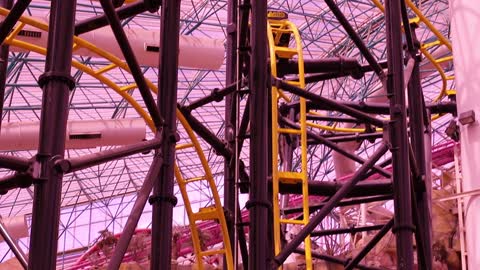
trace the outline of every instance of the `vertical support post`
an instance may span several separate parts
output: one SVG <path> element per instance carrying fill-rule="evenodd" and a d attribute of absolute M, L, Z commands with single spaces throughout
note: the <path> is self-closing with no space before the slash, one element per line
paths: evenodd
<path fill-rule="evenodd" d="M 424 254 L 424 258 L 422 258 L 425 262 L 427 269 L 432 269 L 433 258 L 432 256 L 431 207 L 430 203 L 431 199 L 431 183 L 427 182 L 426 173 L 431 174 L 426 169 L 425 140 L 424 135 L 429 132 L 424 125 L 424 109 L 423 94 L 420 79 L 420 70 L 419 65 L 420 59 L 416 59 L 408 85 L 409 122 L 411 141 L 414 154 L 417 165 L 421 178 L 419 179 L 414 179 L 416 203 L 417 201 L 418 223 L 419 227 L 416 229 L 416 233 L 422 234 L 422 243 L 416 243 L 423 245 Z M 415 51 L 413 57 L 417 57 Z"/>
<path fill-rule="evenodd" d="M 173 207 L 176 203 L 176 199 L 174 196 L 174 169 L 175 145 L 177 136 L 176 131 L 176 115 L 177 93 L 178 67 L 180 9 L 181 0 L 163 0 L 161 10 L 160 45 L 161 50 L 159 57 L 158 105 L 161 117 L 165 120 L 163 128 L 163 144 L 160 151 L 163 158 L 163 162 L 153 193 L 151 200 L 153 202 L 152 219 L 151 270 L 171 269 L 171 259 Z"/>
<path fill-rule="evenodd" d="M 225 158 L 224 165 L 224 206 L 228 214 L 226 218 L 229 236 L 234 258 L 237 258 L 237 246 L 235 234 L 237 218 L 235 214 L 237 205 L 236 198 L 236 183 L 237 179 L 235 178 L 236 166 L 235 160 L 237 159 L 236 151 L 232 151 L 234 154 L 229 158 Z M 228 0 L 227 7 L 227 31 L 226 54 L 226 85 L 230 85 L 237 80 L 237 15 L 238 6 L 236 0 Z M 236 92 L 225 96 L 225 137 L 228 148 L 234 150 L 236 146 L 235 142 L 237 121 L 237 111 Z M 237 259 L 233 261 L 237 264 Z M 223 268 L 226 269 L 226 263 Z"/>
<path fill-rule="evenodd" d="M 0 131 L 1 133 L 1 128 L 3 113 L 4 99 L 5 91 L 7 76 L 8 58 L 9 52 L 9 46 L 7 45 L 1 45 L 0 50 Z M 0 6 L 7 9 L 11 9 L 11 8 L 13 4 L 13 0 L 0 0 Z"/>
<path fill-rule="evenodd" d="M 36 178 L 33 203 L 32 223 L 29 258 L 29 269 L 50 270 L 56 269 L 56 260 L 61 200 L 61 194 L 63 173 L 55 169 L 55 161 L 64 157 L 66 128 L 68 116 L 68 103 L 69 93 L 74 87 L 75 83 L 70 74 L 71 66 L 73 39 L 76 5 L 76 1 L 52 0 L 45 72 L 39 79 L 39 83 L 43 91 L 39 141 L 39 148 L 35 163 L 34 176 Z"/>
<path fill-rule="evenodd" d="M 270 77 L 267 71 L 267 0 L 252 1 L 251 37 L 250 38 L 252 51 L 249 74 L 250 98 L 250 177 L 251 181 L 248 206 L 250 210 L 249 243 L 250 250 L 249 269 L 269 269 L 268 246 L 268 218 L 271 205 L 268 198 L 267 178 L 268 174 L 268 141 L 268 118 L 269 114 L 268 109 L 268 81 Z"/>
<path fill-rule="evenodd" d="M 387 93 L 390 100 L 390 118 L 391 120 L 389 128 L 393 167 L 394 202 L 395 220 L 393 231 L 396 235 L 397 257 L 397 269 L 402 270 L 413 269 L 413 243 L 412 234 L 414 229 L 413 225 L 411 195 L 409 155 L 406 116 L 407 116 L 406 109 L 404 89 L 401 20 L 401 7 L 400 0 L 386 0 L 385 5 L 386 33 L 388 70 L 387 83 Z"/>

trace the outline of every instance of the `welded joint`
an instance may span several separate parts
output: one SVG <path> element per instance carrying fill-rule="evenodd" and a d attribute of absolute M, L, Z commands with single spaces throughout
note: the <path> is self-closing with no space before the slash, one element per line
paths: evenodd
<path fill-rule="evenodd" d="M 150 13 L 154 13 L 158 11 L 161 5 L 162 0 L 144 0 L 144 4 L 146 8 Z"/>
<path fill-rule="evenodd" d="M 45 85 L 51 81 L 59 81 L 64 83 L 68 86 L 70 90 L 74 89 L 76 84 L 75 79 L 69 74 L 71 73 L 56 71 L 47 71 L 40 76 L 38 80 L 38 83 L 41 88 L 44 88 Z"/>
<path fill-rule="evenodd" d="M 57 172 L 67 174 L 65 173 L 69 173 L 71 170 L 71 162 L 67 159 L 58 159 L 54 161 L 54 167 Z"/>
<path fill-rule="evenodd" d="M 266 208 L 270 210 L 272 209 L 272 204 L 267 200 L 248 200 L 245 204 L 245 208 L 248 209 L 252 208 L 253 207 L 261 207 Z"/>

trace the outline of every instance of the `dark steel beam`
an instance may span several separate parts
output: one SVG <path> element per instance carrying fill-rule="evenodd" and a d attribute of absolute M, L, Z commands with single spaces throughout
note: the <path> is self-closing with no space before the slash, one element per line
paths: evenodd
<path fill-rule="evenodd" d="M 18 171 L 25 171 L 29 168 L 31 161 L 21 157 L 17 157 L 8 155 L 4 155 L 0 154 L 0 168 L 4 168 L 13 170 Z"/>
<path fill-rule="evenodd" d="M 318 134 L 312 131 L 307 131 L 307 136 L 315 140 L 337 152 L 363 165 L 366 161 L 364 159 L 357 155 L 349 152 L 332 142 Z M 283 123 L 290 127 L 298 129 L 301 128 L 296 124 L 294 123 L 290 120 L 282 116 L 279 120 Z M 373 166 L 373 169 L 381 174 L 386 177 L 390 177 L 391 173 L 388 171 L 378 166 Z"/>
<path fill-rule="evenodd" d="M 311 115 L 307 115 L 307 120 L 318 121 L 337 122 L 351 123 L 355 123 L 360 124 L 360 120 L 359 122 L 358 119 L 348 117 L 334 116 L 329 116 Z"/>
<path fill-rule="evenodd" d="M 231 91 L 225 91 L 225 108 L 224 135 L 228 149 L 235 149 L 237 128 L 237 95 L 236 90 L 240 89 L 241 85 L 237 81 L 241 74 L 238 73 L 237 48 L 238 34 L 237 30 L 238 26 L 238 4 L 237 0 L 227 0 L 227 21 L 226 60 L 226 82 L 227 88 L 232 87 Z M 246 248 L 246 244 L 244 231 L 241 226 L 236 226 L 237 222 L 242 222 L 241 220 L 237 197 L 236 175 L 239 157 L 235 154 L 228 158 L 224 157 L 224 207 L 227 213 L 226 218 L 228 231 L 234 263 L 236 269 L 238 260 L 237 241 L 242 246 L 242 260 L 248 268 L 248 252 Z M 219 93 L 222 90 L 214 90 L 211 94 L 212 98 L 217 97 L 215 100 L 220 100 Z M 224 263 L 223 269 L 227 270 L 228 266 Z M 247 262 L 243 261 L 247 258 Z M 238 241 L 240 239 L 244 241 Z"/>
<path fill-rule="evenodd" d="M 394 219 L 392 218 L 388 223 L 384 225 L 381 229 L 367 244 L 349 263 L 345 266 L 345 270 L 350 270 L 357 266 L 358 269 L 358 264 L 367 254 L 384 236 L 393 227 L 394 223 Z M 414 268 L 409 268 L 412 269 Z"/>
<path fill-rule="evenodd" d="M 68 173 L 80 170 L 96 165 L 131 155 L 140 153 L 154 149 L 156 149 L 160 147 L 162 143 L 162 137 L 158 138 L 155 138 L 151 140 L 137 143 L 131 145 L 127 145 L 104 151 L 90 154 L 84 156 L 68 159 L 56 161 L 57 168 L 61 170 L 65 173 Z"/>
<path fill-rule="evenodd" d="M 277 78 L 272 78 L 272 82 L 276 87 L 287 91 L 291 93 L 310 100 L 315 103 L 323 105 L 326 108 L 330 110 L 335 110 L 347 114 L 360 120 L 369 123 L 378 127 L 384 127 L 385 123 L 381 120 L 360 111 L 356 109 L 346 106 L 335 101 L 321 96 L 289 84 Z"/>
<path fill-rule="evenodd" d="M 163 163 L 158 174 L 151 199 L 152 206 L 152 230 L 151 261 L 150 270 L 171 269 L 172 247 L 172 232 L 173 208 L 176 204 L 176 198 L 174 195 L 174 174 L 175 152 L 175 144 L 178 137 L 176 126 L 177 92 L 178 78 L 178 64 L 180 20 L 180 14 L 181 0 L 162 0 L 160 32 L 159 74 L 158 85 L 158 106 L 161 117 L 166 120 L 163 129 L 163 144 L 160 151 L 163 158 Z"/>
<path fill-rule="evenodd" d="M 426 161 L 425 141 L 424 137 L 428 130 L 424 123 L 425 116 L 424 98 L 421 83 L 419 66 L 421 58 L 417 56 L 407 88 L 408 92 L 409 116 L 409 124 L 411 140 L 411 145 L 415 162 L 413 163 L 418 171 L 418 175 L 413 179 L 414 191 L 412 195 L 415 199 L 417 216 L 416 220 L 417 250 L 417 257 L 422 264 L 424 269 L 432 269 L 433 265 L 432 244 L 432 231 L 430 202 L 431 202 L 430 192 L 431 188 L 431 183 L 425 180 L 427 174 L 430 174 L 430 170 L 427 170 Z M 412 26 L 412 48 L 409 48 L 411 54 L 416 56 L 420 45 L 417 39 L 414 30 Z M 402 2 L 402 17 L 405 24 L 406 10 L 405 3 Z M 418 252 L 423 250 L 423 255 Z"/>
<path fill-rule="evenodd" d="M 342 265 L 346 265 L 348 262 L 348 260 L 325 254 L 321 254 L 317 252 L 312 252 L 312 257 L 318 259 L 319 259 L 336 264 Z M 357 264 L 357 268 L 363 270 L 385 270 L 383 269 L 359 264 L 358 266 Z M 305 250 L 303 249 L 297 249 L 293 252 L 300 254 L 305 254 Z"/>
<path fill-rule="evenodd" d="M 389 200 L 393 199 L 393 194 L 389 194 L 387 195 L 383 195 L 367 197 L 360 198 L 346 199 L 343 200 L 339 202 L 337 206 L 344 206 L 357 205 L 362 203 L 366 203 L 380 201 Z M 303 211 L 303 207 L 288 207 L 290 208 L 285 208 L 280 211 L 284 215 L 292 214 L 301 212 Z M 323 202 L 316 204 L 312 205 L 309 207 L 310 211 L 310 213 L 312 213 L 319 210 L 327 204 L 329 198 L 327 197 Z"/>
<path fill-rule="evenodd" d="M 17 174 L 7 176 L 3 178 L 0 179 L 0 194 L 5 194 L 10 190 L 17 188 L 25 188 L 31 186 L 34 180 L 31 174 L 25 173 L 15 173 Z"/>
<path fill-rule="evenodd" d="M 410 172 L 407 126 L 406 120 L 407 116 L 405 100 L 404 73 L 401 22 L 401 0 L 385 0 L 386 37 L 388 69 L 387 84 L 387 95 L 390 101 L 390 123 L 389 128 L 391 146 L 394 190 L 394 202 L 395 222 L 393 230 L 396 237 L 397 257 L 397 269 L 402 270 L 413 269 L 413 233 L 414 229 L 412 217 L 412 202 L 411 197 Z"/>
<path fill-rule="evenodd" d="M 361 66 L 355 58 L 348 58 L 339 56 L 341 57 L 333 57 L 317 59 L 304 59 L 304 71 L 306 74 L 315 73 L 337 73 L 347 75 L 353 74 L 356 77 L 360 76 L 361 77 L 363 76 L 363 72 L 361 72 Z M 290 59 L 287 61 L 278 61 L 277 66 L 277 72 L 279 77 L 289 74 L 298 74 L 298 60 L 294 59 Z"/>
<path fill-rule="evenodd" d="M 163 160 L 159 153 L 157 151 L 149 170 L 141 187 L 136 196 L 136 198 L 130 214 L 123 229 L 121 236 L 115 246 L 115 248 L 108 264 L 108 270 L 115 270 L 119 269 L 132 237 L 134 233 L 146 203 L 148 200 L 153 187 L 156 182 L 162 166 Z M 154 241 L 165 241 L 165 239 L 152 239 L 152 245 Z"/>
<path fill-rule="evenodd" d="M 215 88 L 211 93 L 210 95 L 201 98 L 196 100 L 184 108 L 190 111 L 191 111 L 214 101 L 218 102 L 222 101 L 225 96 L 228 96 L 236 90 L 238 84 L 234 82 L 230 83 L 227 83 L 228 86 L 222 89 Z"/>
<path fill-rule="evenodd" d="M 391 180 L 369 180 L 358 183 L 345 197 L 354 197 L 369 196 L 391 194 L 393 193 L 392 184 Z M 345 185 L 343 182 L 331 181 L 308 181 L 309 194 L 316 196 L 332 196 Z M 296 183 L 292 184 L 288 183 L 280 183 L 279 188 L 280 193 L 285 194 L 302 194 L 302 183 Z"/>
<path fill-rule="evenodd" d="M 133 77 L 149 113 L 156 128 L 158 129 L 162 126 L 163 120 L 159 113 L 159 111 L 151 92 L 146 82 L 142 71 L 140 67 L 126 35 L 124 31 L 117 13 L 111 0 L 99 0 L 104 11 L 115 37 Z"/>
<path fill-rule="evenodd" d="M 368 133 L 364 134 L 356 133 L 358 134 L 350 135 L 339 135 L 328 137 L 327 136 L 328 140 L 334 143 L 351 141 L 362 142 L 363 140 L 374 141 L 377 139 L 383 138 L 385 134 L 381 133 Z M 309 140 L 309 143 L 314 144 L 318 144 L 322 142 L 320 142 L 312 138 L 312 139 Z"/>
<path fill-rule="evenodd" d="M 387 145 L 382 143 L 379 147 L 366 163 L 363 164 L 354 174 L 351 179 L 342 186 L 337 193 L 331 197 L 327 203 L 311 218 L 309 223 L 303 227 L 301 231 L 292 239 L 274 259 L 274 267 L 280 267 L 286 259 L 299 245 L 323 220 L 354 187 L 373 166 L 377 160 L 383 156 L 388 149 Z"/>
<path fill-rule="evenodd" d="M 71 65 L 76 5 L 76 1 L 52 0 L 51 5 L 45 72 L 39 79 L 39 84 L 43 91 L 38 152 L 33 174 L 36 179 L 34 191 L 32 217 L 31 234 L 29 250 L 29 270 L 52 270 L 56 268 L 56 259 L 58 240 L 62 184 L 63 173 L 56 170 L 54 164 L 56 159 L 63 159 L 65 150 L 65 142 L 70 90 L 74 88 L 75 82 L 71 75 Z"/>
<path fill-rule="evenodd" d="M 1 130 L 3 114 L 4 101 L 6 82 L 8 74 L 7 74 L 9 50 L 9 46 L 7 45 L 1 45 L 0 50 L 0 133 L 1 135 Z M 11 8 L 13 4 L 13 0 L 0 0 L 0 6 L 7 9 L 11 9 Z M 1 27 L 1 22 L 0 25 Z"/>
<path fill-rule="evenodd" d="M 250 32 L 251 52 L 251 59 L 249 71 L 249 76 L 250 98 L 251 102 L 249 110 L 250 110 L 250 179 L 251 183 L 250 188 L 248 205 L 250 222 L 249 227 L 249 269 L 267 269 L 269 264 L 270 257 L 270 253 L 268 241 L 268 219 L 271 209 L 270 202 L 268 196 L 268 164 L 269 156 L 268 147 L 269 139 L 268 135 L 269 123 L 269 116 L 268 83 L 269 76 L 268 72 L 267 39 L 267 0 L 257 0 L 252 2 L 252 15 Z"/>
<path fill-rule="evenodd" d="M 383 114 L 385 115 L 390 114 L 390 108 L 388 103 L 361 102 L 347 101 L 337 101 L 338 103 L 352 108 L 365 113 L 372 114 Z M 431 110 L 431 113 L 436 114 L 452 113 L 452 114 L 456 113 L 456 102 L 437 102 L 435 103 L 431 103 L 424 105 L 427 109 Z M 307 109 L 314 109 L 323 110 L 330 108 L 320 103 L 316 103 L 311 101 L 307 101 Z M 292 102 L 281 106 L 288 108 L 295 108 L 297 111 L 299 107 L 299 102 Z"/>
<path fill-rule="evenodd" d="M 385 80 L 386 76 L 381 66 L 374 57 L 373 55 L 365 44 L 362 39 L 353 28 L 350 24 L 347 19 L 333 0 L 324 0 L 341 25 L 342 25 L 345 30 L 367 61 L 376 74 L 378 75 L 381 81 Z"/>
<path fill-rule="evenodd" d="M 370 231 L 375 230 L 379 230 L 383 228 L 385 224 L 379 224 L 381 225 L 363 226 L 357 227 L 353 226 L 349 228 L 329 229 L 330 230 L 313 231 L 310 235 L 313 237 L 319 237 L 338 234 L 352 234 L 360 232 Z"/>
<path fill-rule="evenodd" d="M 80 35 L 91 31 L 108 25 L 108 20 L 106 15 L 102 14 L 94 17 L 83 20 L 79 22 L 75 25 L 75 35 Z M 136 1 L 134 3 L 120 7 L 116 9 L 117 16 L 122 20 L 139 14 L 147 11 L 147 6 L 145 5 L 145 1 Z"/>
<path fill-rule="evenodd" d="M 32 0 L 19 0 L 17 1 L 16 1 L 9 13 L 0 25 L 0 44 L 4 44 L 3 43 L 11 31 L 29 5 L 31 1 Z"/>

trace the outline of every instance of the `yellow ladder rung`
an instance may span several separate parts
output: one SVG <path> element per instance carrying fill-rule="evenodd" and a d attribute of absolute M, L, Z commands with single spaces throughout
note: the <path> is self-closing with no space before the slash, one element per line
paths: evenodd
<path fill-rule="evenodd" d="M 452 61 L 453 60 L 453 56 L 445 56 L 447 57 L 440 58 L 435 60 L 436 63 L 440 63 Z"/>
<path fill-rule="evenodd" d="M 193 147 L 196 146 L 192 143 L 187 143 L 183 144 L 180 144 L 176 145 L 176 150 L 181 150 Z"/>
<path fill-rule="evenodd" d="M 448 96 L 452 95 L 456 95 L 456 90 L 452 89 L 448 89 L 450 90 L 446 90 L 446 95 L 450 95 Z"/>
<path fill-rule="evenodd" d="M 15 38 L 22 29 L 24 28 L 25 24 L 24 22 L 21 22 L 19 26 L 15 28 L 14 29 L 7 37 L 5 40 L 6 43 L 12 42 L 10 41 Z"/>
<path fill-rule="evenodd" d="M 124 92 L 125 91 L 131 90 L 137 88 L 137 85 L 134 83 L 126 86 L 124 86 L 120 88 L 120 91 Z"/>
<path fill-rule="evenodd" d="M 415 23 L 419 24 L 421 21 L 419 17 L 417 15 L 417 17 L 409 19 L 409 23 Z"/>
<path fill-rule="evenodd" d="M 428 43 L 426 43 L 422 45 L 423 48 L 427 48 L 439 45 L 442 43 L 438 40 Z"/>
<path fill-rule="evenodd" d="M 185 183 L 189 183 L 203 180 L 206 180 L 206 177 L 204 176 L 198 176 L 200 177 L 196 177 L 185 179 Z"/>
<path fill-rule="evenodd" d="M 284 219 L 280 219 L 280 223 L 289 224 L 300 225 L 304 225 L 307 223 L 303 220 Z"/>
<path fill-rule="evenodd" d="M 455 76 L 448 76 L 447 75 L 446 80 L 454 80 L 455 78 Z"/>
<path fill-rule="evenodd" d="M 201 208 L 200 207 L 199 212 L 195 213 L 192 214 L 194 220 L 196 221 L 213 220 L 218 219 L 218 213 L 217 209 L 214 206 Z"/>
<path fill-rule="evenodd" d="M 286 81 L 286 83 L 287 83 L 294 86 L 301 86 L 301 83 L 297 81 Z"/>
<path fill-rule="evenodd" d="M 293 30 L 288 28 L 276 28 L 272 27 L 272 32 L 275 33 L 279 33 L 283 34 L 285 33 L 289 34 L 287 33 L 293 34 Z"/>
<path fill-rule="evenodd" d="M 215 249 L 217 250 L 213 250 L 203 251 L 198 254 L 201 256 L 209 256 L 219 254 L 225 254 L 225 250 L 223 249 Z"/>
<path fill-rule="evenodd" d="M 111 64 L 110 64 L 94 72 L 95 75 L 98 75 L 109 71 L 117 67 L 117 65 L 113 63 Z"/>
<path fill-rule="evenodd" d="M 275 53 L 281 58 L 287 58 L 289 59 L 298 54 L 297 50 L 286 47 L 281 47 L 275 46 Z"/>
<path fill-rule="evenodd" d="M 301 134 L 301 130 L 297 129 L 292 129 L 282 128 L 278 128 L 278 131 L 279 133 L 294 134 L 300 135 Z"/>
<path fill-rule="evenodd" d="M 304 179 L 304 174 L 299 172 L 278 172 L 277 177 L 278 175 L 279 182 L 286 183 L 298 183 L 303 181 Z"/>

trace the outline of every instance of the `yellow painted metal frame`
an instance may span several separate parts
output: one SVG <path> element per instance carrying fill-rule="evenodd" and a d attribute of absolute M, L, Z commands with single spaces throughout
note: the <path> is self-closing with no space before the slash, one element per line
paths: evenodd
<path fill-rule="evenodd" d="M 279 128 L 276 119 L 278 119 L 278 107 L 279 97 L 283 96 L 281 90 L 272 85 L 272 158 L 273 206 L 274 228 L 274 235 L 275 255 L 281 251 L 281 224 L 287 224 L 306 225 L 309 221 L 309 202 L 307 160 L 307 123 L 306 119 L 307 111 L 306 100 L 300 97 L 300 129 Z M 267 33 L 269 42 L 269 46 L 271 70 L 273 76 L 277 76 L 277 70 L 276 61 L 278 57 L 289 58 L 297 56 L 299 76 L 297 81 L 289 81 L 288 83 L 304 89 L 305 87 L 305 79 L 302 40 L 297 28 L 293 23 L 287 20 L 269 20 Z M 284 219 L 281 217 L 279 203 L 279 182 L 302 182 L 302 194 L 303 220 L 298 220 Z M 280 171 L 278 162 L 279 156 L 278 140 L 281 133 L 286 134 L 296 134 L 300 136 L 301 161 L 301 173 Z M 309 270 L 313 269 L 312 265 L 311 246 L 311 239 L 308 235 L 304 240 L 306 269 Z M 292 34 L 295 41 L 295 48 L 277 47 L 281 34 Z M 278 34 L 274 37 L 274 33 Z"/>
<path fill-rule="evenodd" d="M 181 112 L 178 109 L 176 113 L 178 119 L 186 131 L 190 141 L 176 146 L 177 151 L 194 147 L 205 173 L 201 180 L 207 181 L 213 195 L 214 203 L 209 209 L 210 213 L 207 217 L 204 210 L 197 213 L 193 212 L 189 198 L 185 188 L 186 184 L 182 176 L 180 168 L 175 163 L 175 175 L 185 204 L 185 208 L 190 222 L 193 246 L 197 259 L 198 269 L 203 270 L 202 256 L 207 256 L 215 254 L 225 254 L 228 269 L 234 269 L 232 252 L 225 218 L 219 194 L 215 184 L 213 176 L 200 144 L 193 131 Z M 74 49 L 81 47 L 85 48 L 113 63 L 101 69 L 95 70 L 77 61 L 72 60 L 72 66 L 95 78 L 112 89 L 129 103 L 145 121 L 152 131 L 156 131 L 150 116 L 141 106 L 127 91 L 136 88 L 136 85 L 119 86 L 105 76 L 105 73 L 118 67 L 130 73 L 130 71 L 126 63 L 115 56 L 74 35 Z M 194 221 L 212 219 L 219 222 L 222 232 L 224 247 L 220 249 L 202 252 L 198 233 Z M 16 36 L 23 27 L 28 24 L 44 31 L 48 31 L 48 25 L 44 23 L 25 16 L 21 16 L 20 23 L 10 34 L 6 39 L 4 43 L 41 54 L 46 55 L 46 48 L 41 47 L 30 43 L 15 39 Z M 158 93 L 158 89 L 152 82 L 145 78 L 147 85 L 154 93 Z M 0 15 L 6 16 L 10 11 L 0 7 Z"/>

